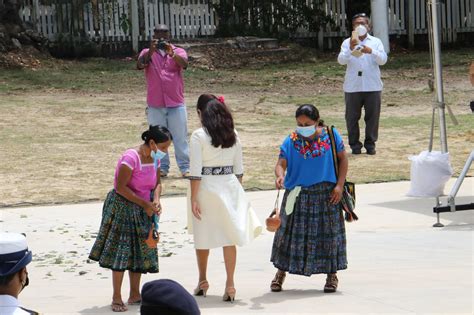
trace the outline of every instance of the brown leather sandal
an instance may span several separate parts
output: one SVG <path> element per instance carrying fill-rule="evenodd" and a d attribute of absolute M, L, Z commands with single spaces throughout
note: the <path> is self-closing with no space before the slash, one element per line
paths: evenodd
<path fill-rule="evenodd" d="M 338 285 L 338 279 L 335 273 L 331 274 L 328 274 L 327 276 L 326 283 L 324 287 L 324 292 L 327 293 L 332 293 L 336 292 Z"/>
<path fill-rule="evenodd" d="M 274 278 L 271 283 L 271 285 L 270 287 L 272 292 L 278 292 L 282 291 L 282 286 L 284 282 L 286 276 L 286 272 L 279 270 L 278 270 Z"/>

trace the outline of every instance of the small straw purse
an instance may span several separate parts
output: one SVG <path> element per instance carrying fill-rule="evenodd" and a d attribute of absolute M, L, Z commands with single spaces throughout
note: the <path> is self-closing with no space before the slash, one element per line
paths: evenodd
<path fill-rule="evenodd" d="M 271 212 L 269 216 L 266 220 L 266 229 L 271 232 L 275 232 L 280 226 L 281 222 L 280 217 L 279 200 L 279 196 L 280 190 L 278 190 L 277 196 L 275 202 L 274 208 Z"/>

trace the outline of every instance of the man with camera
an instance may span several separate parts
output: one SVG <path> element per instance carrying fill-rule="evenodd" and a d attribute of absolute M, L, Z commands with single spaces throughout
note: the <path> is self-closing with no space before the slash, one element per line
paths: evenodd
<path fill-rule="evenodd" d="M 160 125 L 168 128 L 172 134 L 176 160 L 181 173 L 183 177 L 189 176 L 189 147 L 187 139 L 187 113 L 184 98 L 184 93 L 183 70 L 188 66 L 187 55 L 184 49 L 175 46 L 170 43 L 170 32 L 168 26 L 164 24 L 155 26 L 153 38 L 150 44 L 150 48 L 143 49 L 140 54 L 137 63 L 137 69 L 145 69 L 145 76 L 147 84 L 147 107 L 146 112 L 149 125 Z M 170 160 L 167 154 L 161 161 L 161 176 L 167 176 L 170 165 Z"/>
<path fill-rule="evenodd" d="M 378 138 L 378 132 L 381 107 L 381 93 L 383 85 L 379 66 L 385 64 L 387 60 L 387 55 L 382 44 L 381 40 L 369 34 L 370 29 L 369 18 L 365 13 L 360 13 L 355 15 L 352 19 L 353 32 L 351 37 L 344 40 L 341 46 L 341 50 L 338 56 L 338 62 L 342 65 L 347 65 L 344 84 L 345 99 L 346 109 L 345 116 L 349 142 L 353 154 L 361 154 L 362 145 L 364 146 L 368 155 L 376 155 L 375 144 Z M 361 116 L 362 107 L 364 107 L 365 113 L 364 119 L 366 124 L 364 145 L 360 141 L 359 121 Z"/>

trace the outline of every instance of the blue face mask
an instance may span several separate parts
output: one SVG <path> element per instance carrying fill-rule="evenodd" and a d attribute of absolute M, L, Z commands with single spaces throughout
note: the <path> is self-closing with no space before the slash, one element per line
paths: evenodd
<path fill-rule="evenodd" d="M 154 165 L 156 169 L 158 166 L 159 161 L 166 156 L 166 153 L 162 151 L 157 148 L 157 150 L 156 152 L 152 150 L 151 153 L 151 157 L 152 157 L 154 161 Z"/>
<path fill-rule="evenodd" d="M 315 133 L 316 131 L 316 129 L 314 125 L 310 126 L 297 126 L 296 131 L 299 134 L 304 137 L 309 137 Z"/>

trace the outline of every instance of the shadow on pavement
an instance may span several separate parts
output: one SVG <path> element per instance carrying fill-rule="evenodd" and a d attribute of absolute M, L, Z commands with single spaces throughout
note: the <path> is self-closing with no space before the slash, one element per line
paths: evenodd
<path fill-rule="evenodd" d="M 435 198 L 414 198 L 409 200 L 394 201 L 382 203 L 369 204 L 372 206 L 388 208 L 398 210 L 425 215 L 433 218 L 433 224 L 436 220 L 436 213 L 432 212 L 435 205 Z M 474 210 L 467 210 L 463 211 L 440 213 L 441 220 L 444 219 L 452 221 L 445 229 L 448 227 L 460 226 L 465 227 L 467 223 L 470 225 L 474 224 Z M 456 198 L 456 204 L 467 204 L 473 202 L 474 197 L 466 196 L 461 196 Z M 440 200 L 446 206 L 446 197 L 441 197 Z"/>
<path fill-rule="evenodd" d="M 269 292 L 249 300 L 253 303 L 249 309 L 254 310 L 261 310 L 265 309 L 265 304 L 283 303 L 287 300 L 310 299 L 321 297 L 325 295 L 328 296 L 321 290 L 308 290 L 291 289 L 287 290 L 283 290 L 282 292 Z M 337 292 L 330 295 L 339 295 L 343 293 Z"/>
<path fill-rule="evenodd" d="M 239 299 L 238 291 L 237 290 L 236 298 L 234 302 L 233 303 L 227 302 L 222 301 L 222 296 L 214 295 L 210 295 L 208 294 L 205 298 L 203 297 L 195 297 L 195 298 L 198 303 L 200 309 L 208 309 L 215 308 L 222 309 L 228 307 L 237 307 L 247 306 L 248 304 Z"/>
<path fill-rule="evenodd" d="M 91 308 L 87 308 L 79 311 L 80 314 L 115 314 L 112 310 L 110 305 L 104 305 L 106 306 L 99 307 L 95 306 Z M 132 314 L 136 314 L 139 313 L 140 307 L 139 305 L 127 305 L 128 311 L 128 313 L 132 312 Z"/>

